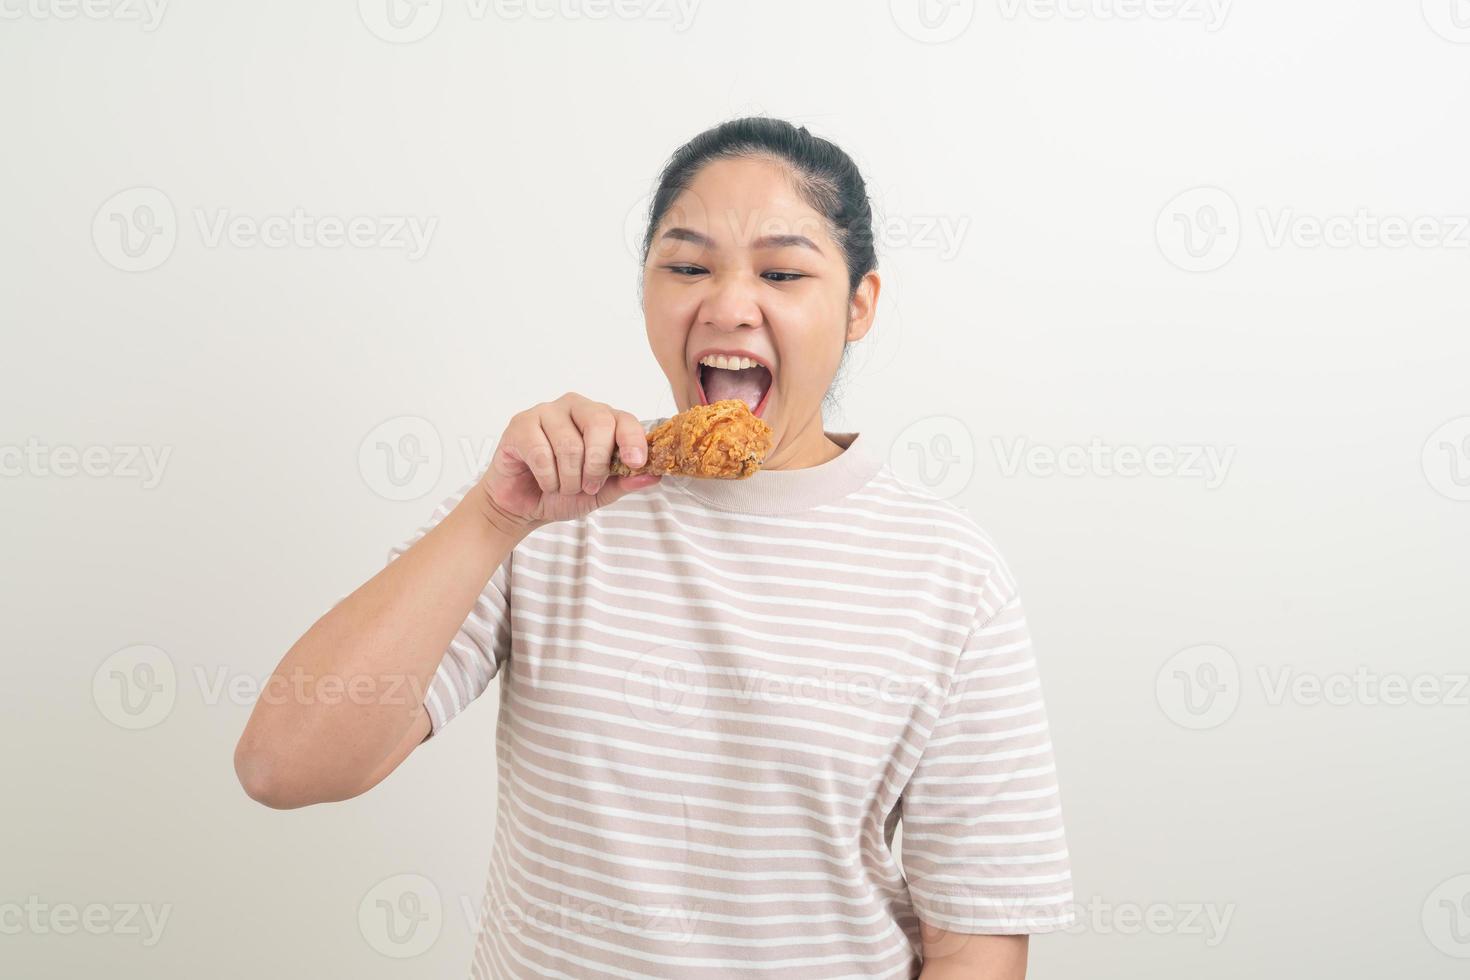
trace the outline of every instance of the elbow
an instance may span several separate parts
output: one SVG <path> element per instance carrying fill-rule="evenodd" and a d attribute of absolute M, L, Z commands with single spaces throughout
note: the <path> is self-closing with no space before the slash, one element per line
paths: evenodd
<path fill-rule="evenodd" d="M 284 775 L 285 767 L 271 753 L 251 744 L 247 737 L 243 737 L 235 749 L 234 761 L 235 772 L 242 788 L 248 797 L 256 802 L 273 809 L 286 810 L 303 807 L 317 801 L 303 797 Z"/>

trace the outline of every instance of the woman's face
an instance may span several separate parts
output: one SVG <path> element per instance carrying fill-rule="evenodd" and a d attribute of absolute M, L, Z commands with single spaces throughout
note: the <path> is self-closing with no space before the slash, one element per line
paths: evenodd
<path fill-rule="evenodd" d="M 848 272 L 842 251 L 829 235 L 826 221 L 797 195 L 783 167 L 765 157 L 710 162 L 671 204 L 655 231 L 644 268 L 643 308 L 650 346 L 670 384 L 679 410 L 724 397 L 741 397 L 772 427 L 775 447 L 767 463 L 778 465 L 811 451 L 812 440 L 824 442 L 819 406 L 835 376 L 845 342 L 861 339 L 872 324 L 878 285 L 877 273 L 868 273 L 849 302 Z M 699 360 L 708 351 L 741 352 L 766 366 L 723 374 L 709 369 L 702 377 Z"/>

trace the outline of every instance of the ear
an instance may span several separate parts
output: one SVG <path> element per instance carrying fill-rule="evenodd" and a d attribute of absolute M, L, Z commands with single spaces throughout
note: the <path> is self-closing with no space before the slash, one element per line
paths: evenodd
<path fill-rule="evenodd" d="M 860 281 L 850 302 L 846 341 L 850 342 L 862 339 L 870 329 L 876 316 L 877 301 L 881 285 L 881 280 L 876 271 L 869 271 Z"/>

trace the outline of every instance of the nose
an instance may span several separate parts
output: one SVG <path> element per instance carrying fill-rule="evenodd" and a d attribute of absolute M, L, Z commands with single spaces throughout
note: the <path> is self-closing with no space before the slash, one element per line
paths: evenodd
<path fill-rule="evenodd" d="M 743 327 L 754 327 L 760 324 L 763 318 L 757 295 L 758 284 L 753 277 L 731 273 L 711 279 L 708 293 L 701 302 L 699 319 L 702 324 L 720 330 L 733 330 Z"/>

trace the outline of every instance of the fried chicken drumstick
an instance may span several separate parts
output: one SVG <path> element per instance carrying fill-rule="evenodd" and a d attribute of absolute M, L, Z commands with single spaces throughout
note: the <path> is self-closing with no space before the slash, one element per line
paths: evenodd
<path fill-rule="evenodd" d="M 745 400 L 732 398 L 692 407 L 655 426 L 648 434 L 648 460 L 640 467 L 629 467 L 614 449 L 610 473 L 614 476 L 649 474 L 731 479 L 744 479 L 754 474 L 772 449 L 772 430 L 766 422 L 751 412 Z"/>

